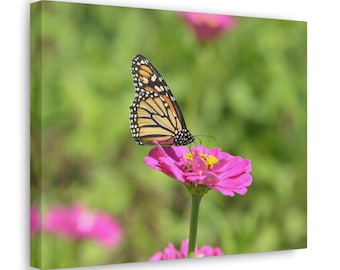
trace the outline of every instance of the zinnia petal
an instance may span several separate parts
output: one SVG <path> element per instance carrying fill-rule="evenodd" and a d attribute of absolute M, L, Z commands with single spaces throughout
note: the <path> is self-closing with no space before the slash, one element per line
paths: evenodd
<path fill-rule="evenodd" d="M 233 28 L 235 24 L 235 21 L 233 17 L 225 15 L 211 14 L 198 13 L 188 12 L 179 12 L 178 14 L 184 19 L 187 24 L 193 31 L 196 35 L 199 40 L 203 42 L 211 41 L 219 36 L 224 32 L 229 30 Z"/>
<path fill-rule="evenodd" d="M 70 240 L 93 239 L 106 248 L 111 248 L 119 243 L 123 235 L 123 231 L 117 220 L 105 213 L 92 211 L 79 204 L 73 204 L 75 205 L 68 206 L 56 205 L 51 207 L 47 212 L 45 217 L 44 228 L 45 231 Z"/>
<path fill-rule="evenodd" d="M 188 246 L 188 241 L 187 239 L 183 241 L 182 240 L 179 250 L 177 250 L 173 244 L 169 243 L 167 247 L 165 248 L 163 252 L 158 252 L 151 256 L 149 260 L 150 261 L 168 260 L 179 259 L 187 258 Z M 201 248 L 195 248 L 194 257 L 198 257 L 219 256 L 223 254 L 222 250 L 218 247 L 204 246 Z"/>
<path fill-rule="evenodd" d="M 32 237 L 41 230 L 41 219 L 40 210 L 37 206 L 33 204 L 30 209 L 30 233 L 31 237 Z"/>

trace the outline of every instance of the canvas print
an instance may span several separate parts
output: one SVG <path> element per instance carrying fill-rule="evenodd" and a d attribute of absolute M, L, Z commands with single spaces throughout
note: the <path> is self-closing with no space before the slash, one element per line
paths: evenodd
<path fill-rule="evenodd" d="M 30 28 L 30 146 L 31 161 L 30 208 L 30 254 L 31 266 L 41 269 L 48 269 L 143 262 L 166 261 L 180 259 L 204 258 L 208 260 L 221 256 L 226 260 L 234 254 L 241 254 L 307 248 L 307 67 L 307 22 L 204 13 L 46 1 L 31 3 Z"/>

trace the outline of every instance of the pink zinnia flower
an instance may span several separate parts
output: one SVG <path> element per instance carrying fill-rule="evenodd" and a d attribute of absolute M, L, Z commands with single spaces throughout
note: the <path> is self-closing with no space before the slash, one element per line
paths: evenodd
<path fill-rule="evenodd" d="M 144 158 L 145 163 L 152 168 L 161 171 L 187 185 L 191 184 L 194 186 L 205 186 L 210 189 L 214 189 L 226 196 L 232 196 L 236 193 L 243 195 L 247 192 L 247 187 L 251 185 L 252 181 L 252 177 L 250 174 L 251 169 L 251 164 L 250 160 L 244 159 L 238 156 L 233 156 L 229 153 L 223 152 L 218 148 L 207 149 L 206 147 L 198 145 L 192 147 L 192 151 L 183 146 L 177 146 L 163 147 L 157 144 L 157 147 L 152 149 L 147 157 Z"/>
<path fill-rule="evenodd" d="M 154 255 L 150 257 L 149 261 L 154 261 L 167 260 L 180 259 L 187 258 L 188 246 L 188 240 L 183 240 L 185 241 L 182 241 L 180 249 L 178 251 L 172 243 L 169 243 L 167 247 L 165 248 L 163 252 L 158 252 L 154 254 Z M 222 250 L 218 247 L 204 246 L 200 249 L 196 247 L 194 253 L 194 257 L 199 257 L 218 256 L 223 255 L 223 254 Z"/>
<path fill-rule="evenodd" d="M 235 24 L 235 21 L 233 17 L 225 15 L 209 14 L 200 13 L 184 12 L 179 12 L 179 15 L 185 20 L 188 25 L 195 33 L 199 40 L 204 42 L 212 40 L 218 37 L 224 32 L 233 28 Z"/>
<path fill-rule="evenodd" d="M 46 215 L 44 225 L 45 231 L 56 234 L 59 236 L 67 239 L 80 240 L 89 238 L 108 248 L 116 246 L 120 241 L 122 239 L 123 231 L 119 223 L 114 218 L 107 214 L 102 212 L 96 212 L 86 209 L 82 206 L 76 204 L 69 207 L 58 205 L 51 208 Z"/>
<path fill-rule="evenodd" d="M 41 220 L 39 208 L 35 205 L 32 205 L 30 209 L 30 234 L 32 238 L 36 233 L 40 231 L 41 227 Z"/>

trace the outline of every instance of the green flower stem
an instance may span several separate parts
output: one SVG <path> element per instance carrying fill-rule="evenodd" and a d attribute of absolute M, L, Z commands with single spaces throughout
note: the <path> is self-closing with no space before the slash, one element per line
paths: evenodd
<path fill-rule="evenodd" d="M 200 200 L 201 202 L 202 195 L 198 195 L 192 194 L 192 204 L 191 215 L 190 224 L 189 237 L 188 254 L 188 258 L 190 258 L 194 257 L 194 251 L 196 243 L 197 231 L 198 219 Z"/>

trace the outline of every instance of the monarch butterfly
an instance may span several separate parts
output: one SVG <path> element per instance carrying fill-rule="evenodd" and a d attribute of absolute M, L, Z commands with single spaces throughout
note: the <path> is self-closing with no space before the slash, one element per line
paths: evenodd
<path fill-rule="evenodd" d="M 139 145 L 149 145 L 156 141 L 162 145 L 185 145 L 194 141 L 194 138 L 187 129 L 182 113 L 174 97 L 165 81 L 150 61 L 141 55 L 137 55 L 132 60 L 132 74 L 135 90 L 135 98 L 130 108 L 130 127 L 132 136 Z"/>

